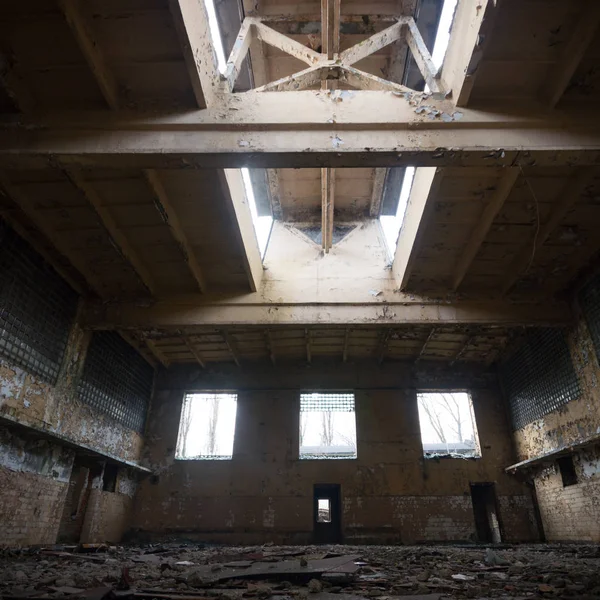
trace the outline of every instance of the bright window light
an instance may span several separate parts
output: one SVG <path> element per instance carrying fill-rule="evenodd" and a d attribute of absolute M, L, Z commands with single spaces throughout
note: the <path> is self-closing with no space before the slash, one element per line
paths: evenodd
<path fill-rule="evenodd" d="M 397 211 L 395 216 L 380 216 L 380 222 L 389 252 L 392 257 L 394 256 L 399 234 L 403 223 L 415 173 L 415 167 L 407 167 L 405 173 L 402 185 Z"/>
<path fill-rule="evenodd" d="M 269 240 L 273 223 L 272 216 L 265 216 L 259 217 L 257 210 L 254 193 L 249 171 L 247 168 L 242 168 L 241 171 L 247 198 L 250 208 L 255 231 L 260 250 L 261 258 L 265 255 Z"/>
<path fill-rule="evenodd" d="M 223 74 L 226 70 L 226 62 L 221 35 L 214 4 L 214 0 L 204 0 L 209 22 L 209 26 L 213 47 L 214 47 L 217 59 L 219 72 Z"/>
<path fill-rule="evenodd" d="M 200 460 L 231 459 L 233 452 L 237 403 L 237 398 L 236 394 L 214 393 L 187 394 L 183 403 L 175 459 Z"/>
<path fill-rule="evenodd" d="M 443 393 L 423 392 L 417 394 L 421 436 L 424 456 L 428 458 L 443 456 L 449 456 L 459 458 L 481 458 L 478 435 L 471 398 L 467 392 L 447 392 Z"/>
<path fill-rule="evenodd" d="M 442 11 L 432 54 L 432 60 L 436 68 L 439 70 L 442 66 L 446 53 L 450 37 L 450 32 L 452 25 L 457 2 L 457 0 L 445 0 Z"/>
<path fill-rule="evenodd" d="M 357 453 L 354 394 L 324 393 L 301 394 L 300 403 L 300 443 L 299 454 L 301 459 L 356 459 Z"/>

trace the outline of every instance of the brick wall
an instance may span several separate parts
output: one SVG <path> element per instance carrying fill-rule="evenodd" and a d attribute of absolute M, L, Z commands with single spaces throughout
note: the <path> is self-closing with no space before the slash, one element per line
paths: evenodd
<path fill-rule="evenodd" d="M 398 364 L 301 368 L 297 366 L 246 370 L 222 368 L 194 376 L 196 390 L 219 389 L 239 390 L 233 460 L 225 461 L 178 461 L 174 458 L 182 400 L 193 378 L 192 369 L 174 368 L 164 375 L 154 399 L 149 421 L 147 459 L 159 478 L 142 481 L 134 512 L 134 535 L 151 539 L 179 535 L 192 539 L 235 543 L 286 542 L 306 542 L 312 538 L 313 485 L 330 483 L 341 485 L 343 534 L 346 542 L 471 540 L 476 536 L 470 490 L 470 482 L 494 482 L 502 506 L 520 514 L 520 528 L 515 523 L 506 529 L 508 541 L 529 541 L 537 539 L 537 530 L 529 515 L 533 512 L 528 488 L 503 471 L 515 458 L 502 400 L 493 380 L 466 378 L 452 380 L 441 372 L 413 373 Z M 479 460 L 451 459 L 425 460 L 422 455 L 415 387 L 471 389 L 483 455 Z M 354 460 L 299 460 L 299 391 L 306 389 L 355 390 L 358 458 Z"/>
<path fill-rule="evenodd" d="M 600 449 L 574 454 L 573 460 L 578 479 L 578 483 L 564 487 L 558 466 L 554 464 L 545 468 L 538 473 L 535 479 L 537 496 L 546 536 L 549 541 L 585 541 L 596 542 L 600 541 Z"/>
<path fill-rule="evenodd" d="M 518 460 L 533 459 L 580 442 L 598 434 L 600 430 L 600 394 L 598 388 L 600 377 L 600 367 L 584 317 L 579 313 L 576 325 L 566 333 L 571 356 L 581 389 L 580 397 L 513 433 Z M 528 473 L 534 483 L 545 535 L 549 541 L 600 541 L 600 503 L 597 499 L 600 492 L 600 455 L 597 449 L 592 447 L 572 454 L 579 481 L 576 485 L 564 487 L 556 460 L 551 458 Z M 575 313 L 580 310 L 576 304 Z"/>
<path fill-rule="evenodd" d="M 43 440 L 32 440 L 0 426 L 0 540 L 2 544 L 12 545 L 46 544 L 55 542 L 65 500 L 73 457 L 73 452 Z"/>
<path fill-rule="evenodd" d="M 115 492 L 103 491 L 101 478 L 94 481 L 90 490 L 81 532 L 80 543 L 120 542 L 125 531 L 130 527 L 133 498 L 137 490 L 137 480 L 134 474 L 126 468 L 120 468 L 118 476 Z"/>

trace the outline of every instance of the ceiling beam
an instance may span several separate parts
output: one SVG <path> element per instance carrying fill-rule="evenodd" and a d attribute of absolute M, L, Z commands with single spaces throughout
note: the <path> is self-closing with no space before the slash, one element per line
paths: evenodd
<path fill-rule="evenodd" d="M 233 235 L 231 240 L 238 243 L 243 255 L 243 266 L 247 276 L 250 290 L 254 292 L 260 287 L 263 275 L 263 265 L 258 243 L 241 171 L 237 169 L 226 169 L 218 173 L 225 203 L 233 224 Z"/>
<path fill-rule="evenodd" d="M 571 312 L 565 303 L 517 303 L 506 301 L 461 301 L 438 304 L 433 303 L 365 304 L 275 304 L 268 302 L 254 305 L 244 304 L 225 304 L 189 305 L 166 300 L 149 306 L 141 306 L 137 303 L 95 303 L 87 305 L 85 325 L 93 329 L 134 329 L 185 330 L 189 333 L 202 328 L 208 323 L 216 327 L 256 325 L 273 326 L 296 326 L 307 327 L 320 324 L 356 326 L 378 324 L 383 326 L 408 325 L 445 325 L 468 324 L 518 326 L 561 326 L 571 322 Z"/>
<path fill-rule="evenodd" d="M 248 16 L 256 17 L 263 23 L 285 35 L 315 35 L 321 33 L 322 14 L 262 14 L 258 14 L 254 11 L 248 11 Z M 370 35 L 396 22 L 397 18 L 393 15 L 369 14 L 366 21 L 363 14 L 341 14 L 340 19 L 340 33 L 347 35 Z"/>
<path fill-rule="evenodd" d="M 113 218 L 108 207 L 104 205 L 102 200 L 90 183 L 85 180 L 83 174 L 77 169 L 69 169 L 64 172 L 71 182 L 91 205 L 99 220 L 105 228 L 113 243 L 113 245 L 119 253 L 131 267 L 136 274 L 138 278 L 151 295 L 156 295 L 156 286 L 151 274 L 127 239 L 122 231 Z"/>
<path fill-rule="evenodd" d="M 392 335 L 392 329 L 388 329 L 381 335 L 378 350 L 378 363 L 381 364 L 384 362 L 385 358 L 388 348 L 390 339 Z"/>
<path fill-rule="evenodd" d="M 21 113 L 29 113 L 34 111 L 37 103 L 29 88 L 24 84 L 23 79 L 15 69 L 12 53 L 6 52 L 0 52 L 0 83 L 15 106 Z"/>
<path fill-rule="evenodd" d="M 458 2 L 452 26 L 452 34 L 450 38 L 441 73 L 441 78 L 445 89 L 450 91 L 457 106 L 464 107 L 468 105 L 477 74 L 478 67 L 484 55 L 486 45 L 489 41 L 495 20 L 500 9 L 500 3 L 495 0 L 479 0 L 475 1 L 464 1 Z"/>
<path fill-rule="evenodd" d="M 321 0 L 321 38 L 322 52 L 329 60 L 333 60 L 340 50 L 340 0 Z"/>
<path fill-rule="evenodd" d="M 550 108 L 554 108 L 562 97 L 595 35 L 600 23 L 600 3 L 596 0 L 589 0 L 583 3 L 583 7 L 570 39 L 564 48 L 560 62 L 551 66 L 541 87 L 539 96 L 542 103 Z"/>
<path fill-rule="evenodd" d="M 386 168 L 376 168 L 374 170 L 372 194 L 370 203 L 369 214 L 371 218 L 379 218 L 381 211 L 381 204 L 383 199 L 383 195 L 387 170 Z"/>
<path fill-rule="evenodd" d="M 415 362 L 418 363 L 422 358 L 425 354 L 427 347 L 435 335 L 436 333 L 436 328 L 432 327 L 429 334 L 423 344 L 418 354 Z"/>
<path fill-rule="evenodd" d="M 428 222 L 429 215 L 433 208 L 436 193 L 443 178 L 443 170 L 432 167 L 417 168 L 415 174 L 401 230 L 398 239 L 392 267 L 394 278 L 402 291 L 406 288 L 419 252 Z"/>
<path fill-rule="evenodd" d="M 136 349 L 139 353 L 153 369 L 156 369 L 158 361 L 149 349 L 143 338 L 135 332 L 128 332 L 120 331 L 119 334 L 129 345 Z"/>
<path fill-rule="evenodd" d="M 270 331 L 267 329 L 265 332 L 265 343 L 270 360 L 273 365 L 276 365 L 276 357 L 274 352 L 273 343 Z"/>
<path fill-rule="evenodd" d="M 344 339 L 342 355 L 343 362 L 345 363 L 347 362 L 350 334 L 350 329 L 346 327 L 344 335 Z"/>
<path fill-rule="evenodd" d="M 322 224 L 322 247 L 325 253 L 328 253 L 332 246 L 333 231 L 334 211 L 335 183 L 335 169 L 327 168 L 321 169 L 321 202 Z"/>
<path fill-rule="evenodd" d="M 239 368 L 240 366 L 240 362 L 238 358 L 238 353 L 235 351 L 233 339 L 227 330 L 221 330 L 221 335 L 222 335 L 229 353 L 231 355 L 232 359 Z"/>
<path fill-rule="evenodd" d="M 493 222 L 510 194 L 521 170 L 517 167 L 506 167 L 496 188 L 493 194 L 485 208 L 478 222 L 475 226 L 452 275 L 452 288 L 455 292 L 461 284 L 489 231 Z"/>
<path fill-rule="evenodd" d="M 552 118 L 539 112 L 512 114 L 468 110 L 456 111 L 450 102 L 430 99 L 424 104 L 414 95 L 407 98 L 386 92 L 333 90 L 329 91 L 303 91 L 275 94 L 250 92 L 230 95 L 220 109 L 148 116 L 125 112 L 70 114 L 39 117 L 35 123 L 23 122 L 22 127 L 9 123 L 0 124 L 0 168 L 46 168 L 57 164 L 125 168 L 215 168 L 262 167 L 266 168 L 423 166 L 476 166 L 561 165 L 594 164 L 600 160 L 600 119 L 595 114 L 553 114 Z"/>
<path fill-rule="evenodd" d="M 106 102 L 111 109 L 115 110 L 119 108 L 119 89 L 116 81 L 106 63 L 97 41 L 92 33 L 89 21 L 82 9 L 84 3 L 79 0 L 59 0 L 60 6 L 67 22 L 76 39 L 77 43 L 87 62 Z"/>
<path fill-rule="evenodd" d="M 592 168 L 580 168 L 567 182 L 556 198 L 546 221 L 538 228 L 533 224 L 534 231 L 530 239 L 517 253 L 506 272 L 506 275 L 502 283 L 502 293 L 506 294 L 521 277 L 523 273 L 533 262 L 537 250 L 541 248 L 582 194 L 585 188 L 594 177 L 596 171 Z"/>
<path fill-rule="evenodd" d="M 56 231 L 42 213 L 37 210 L 34 202 L 21 188 L 10 181 L 9 175 L 0 171 L 0 184 L 8 196 L 18 205 L 29 220 L 49 241 L 59 253 L 63 255 L 81 274 L 93 290 L 101 297 L 107 296 L 103 283 L 97 276 L 93 269 L 89 268 L 83 253 L 71 249 L 65 236 Z"/>
<path fill-rule="evenodd" d="M 20 219 L 16 214 L 21 213 L 27 218 L 25 212 L 8 196 L 8 192 L 3 193 L 0 188 L 0 193 L 7 197 L 13 206 L 0 209 L 0 218 L 4 219 L 16 233 L 32 247 L 80 296 L 87 296 L 89 293 L 89 288 L 87 283 L 79 271 L 77 271 L 67 258 L 61 255 L 56 248 L 50 247 L 50 242 L 44 239 L 47 236 L 34 226 L 30 227 L 22 223 L 22 218 Z"/>
<path fill-rule="evenodd" d="M 204 369 L 207 367 L 199 351 L 193 342 L 186 336 L 181 337 L 181 340 L 187 348 L 191 353 L 199 365 Z"/>
<path fill-rule="evenodd" d="M 186 65 L 197 103 L 199 107 L 218 105 L 220 96 L 224 90 L 224 85 L 219 72 L 216 54 L 213 46 L 208 17 L 205 6 L 204 0 L 168 0 L 171 13 L 183 52 Z"/>
<path fill-rule="evenodd" d="M 143 339 L 147 347 L 150 352 L 154 357 L 164 368 L 169 368 L 170 362 L 159 349 L 154 341 L 145 336 L 144 335 Z M 120 334 L 123 335 L 123 333 Z"/>
<path fill-rule="evenodd" d="M 274 30 L 257 20 L 251 19 L 255 29 L 257 38 L 268 45 L 272 46 L 310 66 L 314 66 L 321 58 L 321 54 L 299 42 Z"/>
<path fill-rule="evenodd" d="M 145 178 L 154 196 L 154 202 L 162 219 L 169 228 L 172 236 L 175 240 L 186 263 L 198 287 L 201 292 L 206 292 L 207 288 L 203 272 L 196 258 L 194 251 L 183 230 L 178 217 L 170 201 L 158 174 L 155 170 L 145 170 Z"/>

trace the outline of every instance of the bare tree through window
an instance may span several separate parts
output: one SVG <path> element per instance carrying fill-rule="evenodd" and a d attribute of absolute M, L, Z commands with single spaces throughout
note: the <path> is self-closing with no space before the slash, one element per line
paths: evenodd
<path fill-rule="evenodd" d="M 176 459 L 227 459 L 232 457 L 237 403 L 237 398 L 235 394 L 213 393 L 187 394 L 183 401 L 176 453 Z"/>
<path fill-rule="evenodd" d="M 311 393 L 301 395 L 299 439 L 300 443 L 300 459 L 327 459 L 356 458 L 356 425 L 353 394 L 333 393 Z"/>
<path fill-rule="evenodd" d="M 448 455 L 466 457 L 480 457 L 479 442 L 470 395 L 465 392 L 422 392 L 417 395 L 422 443 L 425 457 L 432 456 Z"/>

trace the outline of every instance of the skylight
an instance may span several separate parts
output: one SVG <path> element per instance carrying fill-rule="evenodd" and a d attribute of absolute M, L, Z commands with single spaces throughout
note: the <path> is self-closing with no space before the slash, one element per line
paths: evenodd
<path fill-rule="evenodd" d="M 245 189 L 250 209 L 261 256 L 264 258 L 270 237 L 273 221 L 272 216 L 258 216 L 254 192 L 248 168 L 242 168 L 241 171 Z"/>
<path fill-rule="evenodd" d="M 403 223 L 411 190 L 415 172 L 415 167 L 407 167 L 405 173 L 399 199 L 397 211 L 395 216 L 380 216 L 380 221 L 389 253 L 393 257 L 395 251 L 400 230 Z"/>
<path fill-rule="evenodd" d="M 445 0 L 442 11 L 432 54 L 432 60 L 437 69 L 440 69 L 443 63 L 449 42 L 450 36 L 450 32 L 456 7 L 457 0 Z"/>
<path fill-rule="evenodd" d="M 215 9 L 214 0 L 204 0 L 209 22 L 209 27 L 212 39 L 212 43 L 216 53 L 218 70 L 223 74 L 226 70 L 226 61 L 222 40 Z"/>

